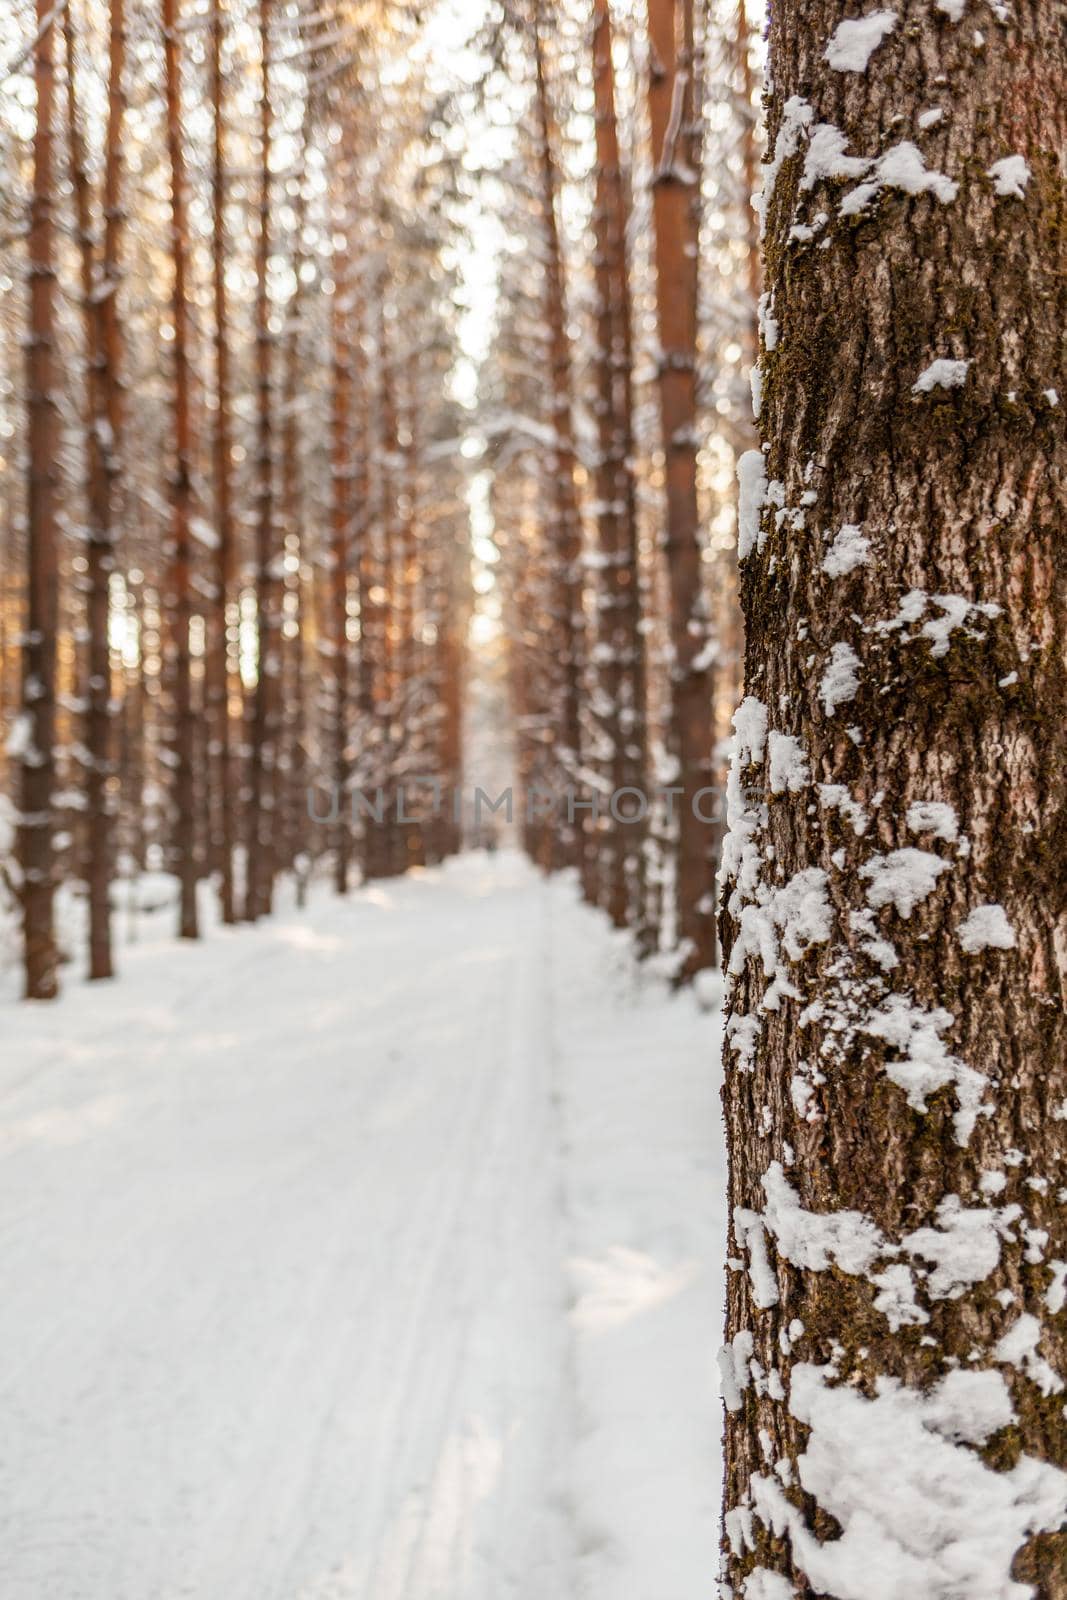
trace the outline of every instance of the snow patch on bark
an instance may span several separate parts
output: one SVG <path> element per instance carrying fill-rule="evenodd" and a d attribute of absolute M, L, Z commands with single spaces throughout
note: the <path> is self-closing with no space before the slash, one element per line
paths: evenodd
<path fill-rule="evenodd" d="M 926 1113 L 928 1096 L 949 1085 L 954 1086 L 959 1108 L 954 1118 L 954 1131 L 958 1143 L 965 1146 L 973 1132 L 987 1082 L 985 1077 L 948 1052 L 941 1035 L 955 1023 L 952 1014 L 943 1008 L 928 1010 L 915 1004 L 909 997 L 898 993 L 890 995 L 882 1007 L 872 1012 L 862 1024 L 862 1031 L 900 1053 L 883 1063 L 886 1075 L 906 1092 L 908 1104 L 917 1112 Z"/>
<path fill-rule="evenodd" d="M 804 1270 L 822 1271 L 834 1265 L 850 1276 L 864 1276 L 886 1248 L 884 1237 L 870 1218 L 857 1211 L 845 1210 L 828 1213 L 817 1213 L 803 1208 L 796 1190 L 789 1183 L 780 1162 L 771 1163 L 762 1181 L 766 1199 L 764 1224 L 776 1242 L 779 1253 L 792 1264 Z"/>
<path fill-rule="evenodd" d="M 958 935 L 961 946 L 966 953 L 973 954 L 987 948 L 1007 950 L 1016 947 L 1016 936 L 1001 905 L 994 903 L 987 903 L 974 908 L 958 927 Z"/>
<path fill-rule="evenodd" d="M 1023 199 L 1032 174 L 1027 162 L 1023 156 L 1016 154 L 998 160 L 988 170 L 987 175 L 994 180 L 994 192 L 999 196 Z"/>
<path fill-rule="evenodd" d="M 958 193 L 958 183 L 941 172 L 927 168 L 920 150 L 912 141 L 903 141 L 885 153 L 875 164 L 872 177 L 846 195 L 839 210 L 842 216 L 858 215 L 886 188 L 894 188 L 913 196 L 931 192 L 943 205 L 953 201 Z"/>
<path fill-rule="evenodd" d="M 767 1310 L 779 1303 L 779 1292 L 776 1278 L 770 1264 L 766 1246 L 766 1237 L 762 1219 L 759 1214 L 749 1209 L 738 1206 L 734 1208 L 733 1216 L 735 1232 L 739 1245 L 749 1253 L 749 1275 L 755 1307 Z"/>
<path fill-rule="evenodd" d="M 953 843 L 957 840 L 959 832 L 958 818 L 954 808 L 949 803 L 933 801 L 921 801 L 910 804 L 906 814 L 906 825 L 912 833 L 930 832 L 937 838 Z"/>
<path fill-rule="evenodd" d="M 882 42 L 896 27 L 898 18 L 894 12 L 882 9 L 859 18 L 843 20 L 837 27 L 824 54 L 824 59 L 834 71 L 862 73 L 866 71 L 870 57 Z"/>
<path fill-rule="evenodd" d="M 811 122 L 814 114 L 811 105 L 800 96 L 791 96 L 785 104 L 771 159 L 766 168 L 762 190 L 754 199 L 753 205 L 759 220 L 759 235 L 762 240 L 765 236 L 769 209 L 780 170 L 785 161 L 798 152 L 801 130 Z"/>
<path fill-rule="evenodd" d="M 826 808 L 836 810 L 849 821 L 855 834 L 860 837 L 866 832 L 869 825 L 869 817 L 863 805 L 853 799 L 846 785 L 819 783 L 818 788 L 820 803 Z"/>
<path fill-rule="evenodd" d="M 756 1567 L 749 1573 L 744 1582 L 742 1590 L 743 1600 L 793 1600 L 794 1590 L 790 1582 L 783 1576 L 763 1567 Z"/>
<path fill-rule="evenodd" d="M 737 738 L 736 749 L 737 761 L 742 767 L 763 762 L 768 724 L 768 713 L 766 705 L 755 696 L 746 696 L 739 705 L 732 719 Z"/>
<path fill-rule="evenodd" d="M 874 855 L 860 869 L 860 877 L 868 882 L 866 897 L 868 904 L 876 910 L 891 903 L 900 916 L 908 918 L 917 905 L 932 893 L 940 876 L 950 868 L 950 863 L 933 853 L 906 846 L 890 853 Z"/>
<path fill-rule="evenodd" d="M 860 665 L 859 658 L 849 644 L 839 643 L 832 646 L 831 657 L 820 682 L 819 693 L 827 716 L 833 716 L 838 706 L 853 699 L 859 688 L 858 669 Z"/>
<path fill-rule="evenodd" d="M 749 450 L 739 457 L 736 469 L 739 487 L 737 551 L 739 561 L 745 560 L 754 548 L 761 552 L 767 536 L 761 525 L 761 514 L 766 501 L 768 487 L 765 458 L 760 450 Z"/>
<path fill-rule="evenodd" d="M 1037 1318 L 1024 1312 L 995 1346 L 995 1358 L 1002 1363 L 1013 1366 L 1037 1385 L 1046 1397 L 1064 1392 L 1065 1382 L 1039 1353 L 1038 1347 L 1042 1330 Z"/>
<path fill-rule="evenodd" d="M 871 159 L 847 155 L 848 136 L 832 124 L 820 123 L 812 130 L 798 187 L 803 192 L 810 190 L 821 180 L 850 179 L 863 176 L 871 167 Z"/>
<path fill-rule="evenodd" d="M 822 571 L 834 578 L 845 575 L 868 562 L 871 544 L 858 525 L 844 524 L 837 533 L 822 563 Z"/>
<path fill-rule="evenodd" d="M 778 794 L 787 791 L 797 793 L 809 784 L 810 778 L 807 757 L 801 741 L 796 737 L 772 731 L 768 737 L 769 750 L 768 771 L 771 793 Z"/>
<path fill-rule="evenodd" d="M 757 1474 L 749 1483 L 753 1513 L 778 1537 L 789 1536 L 794 1560 L 814 1590 L 845 1600 L 896 1600 L 916 1595 L 932 1600 L 1027 1600 L 1033 1591 L 1010 1576 L 1014 1556 L 1033 1533 L 1056 1529 L 1067 1512 L 1067 1474 L 1049 1464 L 1024 1455 L 1008 1473 L 990 1468 L 970 1446 L 982 1444 L 1015 1418 L 1009 1393 L 999 1373 L 953 1371 L 925 1395 L 890 1378 L 878 1378 L 874 1399 L 833 1381 L 833 1369 L 802 1362 L 792 1372 L 790 1411 L 811 1430 L 798 1464 L 800 1484 L 841 1527 L 841 1537 L 821 1541 L 773 1478 Z"/>
<path fill-rule="evenodd" d="M 929 393 L 936 387 L 947 389 L 964 386 L 972 359 L 937 358 L 919 375 L 911 390 L 912 394 Z"/>

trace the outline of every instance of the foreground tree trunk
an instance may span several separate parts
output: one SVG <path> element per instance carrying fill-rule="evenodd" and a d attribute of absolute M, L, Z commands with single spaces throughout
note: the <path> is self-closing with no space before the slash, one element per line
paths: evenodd
<path fill-rule="evenodd" d="M 35 63 L 36 119 L 29 224 L 30 317 L 26 365 L 29 474 L 27 500 L 27 612 L 23 648 L 20 809 L 18 842 L 23 914 L 25 990 L 28 999 L 51 999 L 58 993 L 57 956 L 53 923 L 53 791 L 55 772 L 56 635 L 58 622 L 57 509 L 57 428 L 55 337 L 55 284 L 53 194 L 54 29 L 51 0 L 37 0 Z"/>
<path fill-rule="evenodd" d="M 702 576 L 697 479 L 697 314 L 700 199 L 701 113 L 694 90 L 693 0 L 649 0 L 650 77 L 649 104 L 654 157 L 653 205 L 659 336 L 659 393 L 666 480 L 666 561 L 669 581 L 672 664 L 671 740 L 679 768 L 677 887 L 679 935 L 686 951 L 685 970 L 691 974 L 714 963 L 717 954 L 713 894 L 715 834 L 701 814 L 705 804 L 696 797 L 712 782 L 712 656 L 707 606 Z"/>
<path fill-rule="evenodd" d="M 1067 1155 L 1067 881 L 1064 485 L 1065 148 L 1067 51 L 1061 8 L 1042 0 L 1000 15 L 913 5 L 842 24 L 840 4 L 781 0 L 771 22 L 770 166 L 766 169 L 762 406 L 763 450 L 742 458 L 740 536 L 748 652 L 731 799 L 724 934 L 731 976 L 726 1093 L 733 1231 L 726 1350 L 726 1578 L 735 1597 L 1067 1597 L 1067 1478 L 1064 1164 Z"/>
<path fill-rule="evenodd" d="M 174 785 L 174 842 L 180 888 L 179 933 L 182 938 L 198 938 L 195 785 L 196 718 L 193 704 L 190 651 L 191 589 L 192 436 L 190 395 L 189 322 L 186 281 L 188 244 L 186 239 L 184 143 L 181 122 L 181 92 L 177 0 L 162 0 L 166 99 L 167 146 L 171 188 L 171 238 L 173 273 L 174 381 L 174 474 L 171 490 L 170 644 L 173 655 L 175 742 Z"/>

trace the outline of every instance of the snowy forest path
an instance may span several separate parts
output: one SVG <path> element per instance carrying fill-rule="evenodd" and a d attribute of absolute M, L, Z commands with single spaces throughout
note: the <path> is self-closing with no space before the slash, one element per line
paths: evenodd
<path fill-rule="evenodd" d="M 124 952 L 130 983 L 71 987 L 59 1007 L 0 1007 L 0 1590 L 6 1600 L 562 1600 L 580 1592 L 628 1599 L 608 1504 L 585 1514 L 575 1479 L 605 1476 L 581 1444 L 634 1384 L 634 1369 L 619 1369 L 615 1394 L 580 1398 L 576 1327 L 590 1263 L 578 1261 L 566 1167 L 599 1119 L 556 1075 L 612 1053 L 609 1017 L 621 994 L 586 999 L 605 979 L 633 985 L 604 926 L 516 858 L 467 857 L 439 871 L 388 882 L 190 946 L 147 941 Z M 712 1298 L 706 1285 L 661 1310 L 648 1317 L 648 1258 L 616 1254 L 639 1239 L 617 1202 L 603 1214 L 613 1297 L 633 1290 L 646 1339 L 706 1355 Z M 643 1015 L 631 1081 L 638 1086 L 666 1007 L 620 1018 L 630 1032 Z M 667 1002 L 699 1072 L 695 1010 Z M 634 1152 L 656 1138 L 646 1111 L 631 1099 Z M 597 1194 L 609 1193 L 628 1134 L 621 1124 Z M 707 1477 L 706 1551 L 714 1549 L 714 1470 Z M 715 1425 L 709 1392 L 700 1449 Z M 613 1053 L 625 1107 L 626 1062 Z M 692 1107 L 672 1112 L 689 1132 Z"/>

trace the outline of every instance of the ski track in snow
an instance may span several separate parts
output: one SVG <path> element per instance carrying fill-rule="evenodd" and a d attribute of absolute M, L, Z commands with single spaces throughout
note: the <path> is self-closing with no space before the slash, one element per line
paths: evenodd
<path fill-rule="evenodd" d="M 4 1600 L 657 1600 L 688 1600 L 707 1589 L 717 1561 L 719 1408 L 711 1367 L 718 1342 L 723 1236 L 717 1091 L 718 1022 L 635 970 L 620 941 L 560 883 L 544 884 L 518 857 L 469 857 L 437 871 L 373 887 L 191 946 L 159 937 L 122 951 L 124 975 L 115 986 L 68 985 L 57 1007 L 0 1006 L 0 1592 Z"/>

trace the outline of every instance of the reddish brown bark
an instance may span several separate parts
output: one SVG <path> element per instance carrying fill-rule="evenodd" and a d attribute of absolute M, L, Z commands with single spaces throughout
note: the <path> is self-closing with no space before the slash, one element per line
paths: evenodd
<path fill-rule="evenodd" d="M 198 868 L 195 805 L 196 722 L 192 693 L 190 645 L 192 547 L 191 538 L 193 437 L 190 397 L 189 332 L 184 144 L 181 116 L 181 82 L 177 0 L 162 0 L 166 106 L 166 137 L 171 189 L 171 247 L 173 271 L 173 389 L 174 467 L 171 488 L 171 552 L 169 594 L 174 703 L 173 842 L 180 888 L 179 933 L 182 938 L 198 938 L 197 890 Z"/>
<path fill-rule="evenodd" d="M 555 739 L 553 787 L 579 786 L 582 744 L 580 719 L 584 622 L 583 609 L 582 534 L 575 478 L 576 458 L 573 430 L 573 380 L 571 347 L 567 324 L 565 269 L 557 213 L 559 181 L 554 152 L 554 128 L 547 77 L 541 12 L 534 22 L 535 90 L 541 188 L 541 219 L 544 230 L 544 274 L 545 312 L 550 344 L 550 417 L 554 440 L 546 461 L 551 509 L 549 530 L 554 578 L 547 600 L 550 627 L 547 648 L 554 661 L 555 683 L 550 711 Z M 547 867 L 579 863 L 588 886 L 596 879 L 595 840 L 577 821 L 573 828 L 564 824 L 557 836 L 544 832 L 552 858 L 541 861 Z"/>
<path fill-rule="evenodd" d="M 618 812 L 605 836 L 607 858 L 603 870 L 606 909 L 617 927 L 644 922 L 644 823 L 619 821 L 617 816 L 642 816 L 647 788 L 646 685 L 644 640 L 641 632 L 640 575 L 632 410 L 633 337 L 627 245 L 628 208 L 617 130 L 610 8 L 607 0 L 594 0 L 593 56 L 597 158 L 597 183 L 595 208 L 597 315 L 597 415 L 599 442 L 596 476 L 597 512 L 602 578 L 598 599 L 599 630 L 598 673 L 608 704 L 606 727 L 613 749 L 610 780 L 619 799 Z M 623 802 L 621 791 L 632 791 Z"/>
<path fill-rule="evenodd" d="M 55 312 L 53 112 L 54 94 L 54 36 L 51 0 L 37 0 L 34 69 L 37 108 L 33 150 L 33 180 L 29 219 L 30 315 L 26 367 L 29 475 L 27 493 L 27 613 L 23 647 L 21 783 L 18 843 L 23 917 L 25 992 L 28 999 L 52 999 L 58 992 L 57 954 L 53 923 L 53 788 L 55 773 L 56 636 L 58 620 L 57 507 L 57 440 Z"/>
<path fill-rule="evenodd" d="M 331 306 L 332 370 L 331 413 L 331 563 L 329 635 L 333 690 L 331 711 L 330 750 L 333 789 L 340 808 L 334 843 L 334 888 L 339 895 L 347 893 L 351 855 L 350 808 L 350 699 L 351 691 L 348 622 L 352 519 L 351 492 L 352 320 L 351 316 L 349 243 L 347 238 L 341 253 L 335 254 Z"/>
<path fill-rule="evenodd" d="M 69 3 L 64 15 L 70 167 L 75 202 L 87 360 L 86 432 L 87 578 L 88 666 L 85 701 L 85 786 L 90 980 L 112 977 L 111 912 L 115 762 L 109 629 L 111 576 L 115 566 L 115 512 L 119 456 L 121 331 L 117 310 L 121 214 L 119 189 L 124 98 L 122 80 L 125 42 L 123 0 L 112 0 L 110 11 L 109 94 L 103 201 L 105 228 L 99 272 L 92 223 L 92 196 L 77 103 L 74 15 Z"/>
<path fill-rule="evenodd" d="M 659 341 L 659 390 L 666 483 L 666 526 L 664 544 L 669 582 L 672 661 L 671 743 L 679 765 L 677 892 L 678 929 L 687 953 L 685 967 L 689 973 L 714 964 L 717 955 L 713 896 L 715 833 L 702 818 L 693 798 L 712 781 L 712 681 L 697 488 L 697 312 L 699 236 L 700 108 L 694 105 L 692 0 L 649 0 L 650 67 L 649 102 L 654 165 L 653 200 Z"/>
<path fill-rule="evenodd" d="M 272 344 L 268 275 L 270 252 L 271 210 L 270 160 L 272 119 L 270 92 L 270 0 L 259 0 L 260 81 L 260 127 L 259 228 L 257 242 L 256 347 L 257 448 L 256 455 L 256 597 L 257 667 L 253 699 L 249 757 L 249 805 L 246 829 L 248 860 L 244 915 L 249 921 L 270 913 L 275 871 L 275 793 L 277 754 L 280 624 L 279 589 L 274 521 L 272 382 Z"/>
<path fill-rule="evenodd" d="M 231 735 L 231 690 L 227 614 L 235 593 L 236 557 L 231 484 L 230 357 L 226 276 L 227 246 L 226 240 L 225 83 L 222 60 L 224 28 L 222 0 L 215 0 L 212 7 L 210 57 L 213 122 L 212 167 L 212 273 L 215 404 L 212 438 L 212 465 L 216 542 L 214 579 L 215 589 L 209 620 L 207 676 L 208 723 L 210 732 L 214 797 L 212 814 L 215 830 L 213 857 L 219 876 L 220 911 L 224 924 L 236 922 L 233 864 L 236 827 L 235 806 L 235 763 Z"/>

